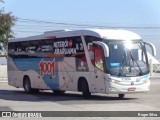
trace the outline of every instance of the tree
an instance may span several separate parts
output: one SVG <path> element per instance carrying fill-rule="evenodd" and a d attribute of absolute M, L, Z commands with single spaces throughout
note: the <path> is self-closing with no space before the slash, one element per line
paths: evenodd
<path fill-rule="evenodd" d="M 11 28 L 15 23 L 16 22 L 16 18 L 13 16 L 11 12 L 9 13 L 5 13 L 4 8 L 1 8 L 0 11 L 0 44 L 1 42 L 5 50 L 7 47 L 8 39 L 11 38 L 15 37 L 14 36 L 14 34 Z M 0 0 L 1 4 L 3 1 L 4 0 Z"/>
<path fill-rule="evenodd" d="M 2 0 L 0 0 L 0 2 L 4 2 L 3 3 L 5 2 Z"/>

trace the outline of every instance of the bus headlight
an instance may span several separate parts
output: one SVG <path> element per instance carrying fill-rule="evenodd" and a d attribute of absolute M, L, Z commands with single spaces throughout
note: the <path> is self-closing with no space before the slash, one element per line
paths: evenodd
<path fill-rule="evenodd" d="M 119 83 L 120 81 L 113 79 L 109 79 L 110 82 L 115 83 Z"/>
<path fill-rule="evenodd" d="M 111 82 L 115 83 L 117 81 L 112 79 L 111 78 Z"/>

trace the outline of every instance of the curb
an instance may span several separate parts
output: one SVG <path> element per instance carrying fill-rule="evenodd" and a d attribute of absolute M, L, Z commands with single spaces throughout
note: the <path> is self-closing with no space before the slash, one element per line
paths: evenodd
<path fill-rule="evenodd" d="M 8 81 L 0 81 L 0 83 L 8 83 Z"/>
<path fill-rule="evenodd" d="M 156 80 L 160 79 L 160 76 L 151 76 L 150 79 L 156 79 Z"/>

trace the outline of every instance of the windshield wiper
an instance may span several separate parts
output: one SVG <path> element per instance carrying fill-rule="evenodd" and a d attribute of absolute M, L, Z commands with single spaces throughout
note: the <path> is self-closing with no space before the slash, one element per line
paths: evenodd
<path fill-rule="evenodd" d="M 132 59 L 133 63 L 134 64 L 134 61 L 136 64 L 140 72 L 139 72 L 139 75 L 143 75 L 143 72 L 138 63 L 137 60 L 136 60 L 133 58 L 132 52 L 130 51 L 131 59 Z M 134 65 L 133 66 L 134 66 Z"/>
<path fill-rule="evenodd" d="M 124 62 L 127 66 L 127 61 L 126 63 L 127 59 L 127 56 L 125 52 L 124 55 L 124 56 L 121 64 L 119 69 L 119 73 L 118 76 L 121 76 L 123 72 L 124 66 Z"/>
<path fill-rule="evenodd" d="M 129 67 L 129 71 L 131 74 L 132 71 L 132 67 L 131 62 L 128 57 L 128 63 L 127 62 L 127 56 L 125 52 L 124 59 L 123 57 L 122 63 L 119 70 L 119 74 L 117 75 L 121 76 L 124 70 L 125 65 L 124 67 L 125 63 L 127 67 L 127 64 Z M 140 72 L 139 71 L 139 75 L 143 75 L 143 72 L 137 61 L 138 60 L 135 60 L 133 56 L 131 51 L 129 51 L 130 55 L 130 59 L 131 59 L 133 63 L 133 67 L 135 62 Z"/>

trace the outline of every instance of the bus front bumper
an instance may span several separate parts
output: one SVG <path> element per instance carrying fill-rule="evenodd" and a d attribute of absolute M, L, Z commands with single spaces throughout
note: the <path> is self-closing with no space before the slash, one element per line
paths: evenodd
<path fill-rule="evenodd" d="M 106 93 L 109 94 L 126 94 L 135 93 L 139 93 L 148 92 L 150 89 L 150 81 L 149 79 L 146 83 L 140 84 L 134 84 L 134 82 L 130 82 L 130 84 L 123 84 L 115 83 L 107 81 L 106 82 Z"/>

